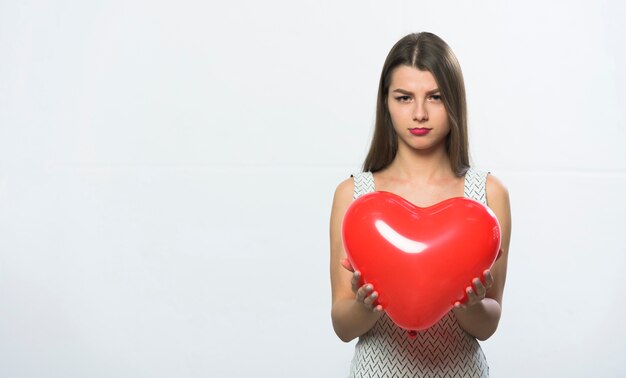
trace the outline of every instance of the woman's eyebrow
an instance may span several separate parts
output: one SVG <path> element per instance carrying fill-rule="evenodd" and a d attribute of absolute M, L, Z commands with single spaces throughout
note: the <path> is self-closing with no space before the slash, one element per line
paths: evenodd
<path fill-rule="evenodd" d="M 397 88 L 392 91 L 392 92 L 396 92 L 407 95 L 413 95 L 413 92 L 399 88 Z M 431 95 L 440 92 L 440 90 L 439 88 L 435 88 L 426 92 L 426 95 Z"/>
<path fill-rule="evenodd" d="M 391 92 L 397 92 L 403 94 L 409 95 L 413 95 L 413 92 L 399 88 L 395 89 Z"/>

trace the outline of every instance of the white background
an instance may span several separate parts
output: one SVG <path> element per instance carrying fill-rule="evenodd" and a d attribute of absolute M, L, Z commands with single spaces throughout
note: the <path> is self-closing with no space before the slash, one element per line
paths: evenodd
<path fill-rule="evenodd" d="M 619 1 L 506 2 L 494 1 L 243 1 L 235 2 L 118 0 L 114 1 L 1 1 L 0 6 L 0 377 L 345 377 L 354 347 L 343 343 L 331 331 L 328 265 L 328 221 L 334 186 L 359 168 L 367 150 L 373 122 L 377 81 L 385 56 L 394 42 L 409 32 L 429 30 L 444 38 L 456 52 L 464 71 L 469 103 L 473 164 L 496 174 L 510 189 L 514 224 L 503 316 L 498 332 L 483 344 L 494 377 L 625 377 L 626 332 L 624 290 L 626 214 L 626 47 L 625 6 Z"/>

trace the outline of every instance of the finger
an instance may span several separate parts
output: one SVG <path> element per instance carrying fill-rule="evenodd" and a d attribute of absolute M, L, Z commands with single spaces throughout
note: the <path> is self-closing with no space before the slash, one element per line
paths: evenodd
<path fill-rule="evenodd" d="M 378 298 L 378 293 L 375 291 L 374 291 L 365 298 L 363 302 L 365 304 L 373 309 L 375 307 L 374 304 L 375 302 Z"/>
<path fill-rule="evenodd" d="M 383 306 L 379 304 L 372 310 L 375 312 L 382 312 L 383 310 Z"/>
<path fill-rule="evenodd" d="M 485 287 L 479 278 L 476 278 L 472 281 L 474 292 L 479 299 L 481 299 L 485 297 L 486 293 L 486 289 Z"/>
<path fill-rule="evenodd" d="M 464 311 L 466 308 L 466 306 L 460 302 L 458 301 L 454 303 L 454 308 L 456 308 L 456 309 Z"/>
<path fill-rule="evenodd" d="M 354 272 L 354 268 L 352 266 L 350 262 L 347 258 L 344 258 L 340 260 L 341 265 L 347 270 L 351 272 Z"/>
<path fill-rule="evenodd" d="M 358 291 L 361 285 L 360 286 L 361 278 L 361 274 L 359 271 L 355 271 L 353 274 L 353 276 L 351 282 L 352 290 L 355 294 Z"/>
<path fill-rule="evenodd" d="M 485 284 L 484 284 L 487 289 L 491 288 L 494 282 L 493 276 L 490 271 L 491 270 L 485 270 L 483 274 Z"/>
<path fill-rule="evenodd" d="M 365 299 L 373 289 L 372 285 L 368 284 L 367 284 L 365 285 L 364 285 L 358 289 L 356 295 L 356 299 L 361 302 L 364 302 Z"/>
<path fill-rule="evenodd" d="M 473 288 L 471 287 L 467 287 L 466 290 L 466 292 L 468 299 L 466 303 L 466 305 L 470 305 L 476 303 L 478 300 L 477 296 Z"/>

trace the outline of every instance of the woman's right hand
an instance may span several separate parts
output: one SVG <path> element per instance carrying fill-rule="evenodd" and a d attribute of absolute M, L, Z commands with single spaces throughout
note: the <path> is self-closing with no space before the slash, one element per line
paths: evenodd
<path fill-rule="evenodd" d="M 377 313 L 383 311 L 383 307 L 377 303 L 378 293 L 374 289 L 372 284 L 362 284 L 361 274 L 359 271 L 355 271 L 348 259 L 341 259 L 341 265 L 348 271 L 352 272 L 351 287 L 356 297 L 356 301 L 360 303 L 368 309 Z"/>

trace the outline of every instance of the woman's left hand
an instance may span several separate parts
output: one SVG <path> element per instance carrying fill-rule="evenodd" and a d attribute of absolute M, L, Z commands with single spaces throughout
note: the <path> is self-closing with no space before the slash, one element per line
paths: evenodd
<path fill-rule="evenodd" d="M 486 296 L 487 291 L 493 284 L 493 277 L 491 274 L 490 270 L 485 270 L 483 273 L 483 280 L 477 277 L 472 280 L 472 284 L 466 288 L 467 300 L 463 303 L 458 301 L 454 303 L 454 308 L 460 310 L 465 310 L 470 307 L 482 301 Z"/>

